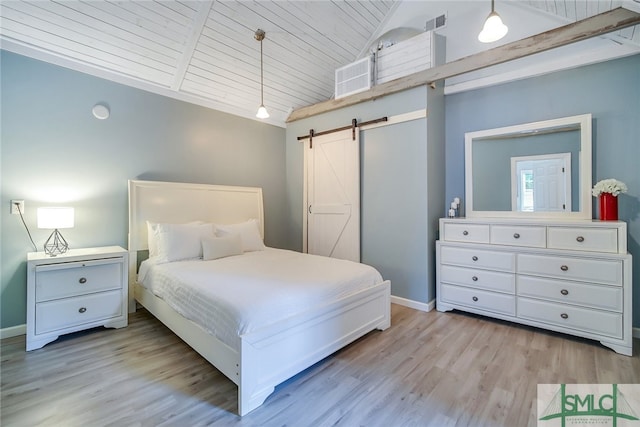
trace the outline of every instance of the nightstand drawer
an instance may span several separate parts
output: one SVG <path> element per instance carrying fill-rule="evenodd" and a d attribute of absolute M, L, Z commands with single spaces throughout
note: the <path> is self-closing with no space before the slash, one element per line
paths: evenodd
<path fill-rule="evenodd" d="M 558 302 L 584 306 L 600 309 L 621 312 L 623 311 L 623 292 L 622 287 L 615 287 L 567 281 L 529 276 L 519 275 L 517 281 L 517 292 L 519 296 L 530 297 Z"/>
<path fill-rule="evenodd" d="M 122 292 L 119 290 L 45 302 L 36 305 L 35 316 L 35 333 L 40 334 L 72 327 L 89 323 L 98 320 L 103 321 L 107 319 L 117 317 L 122 315 Z"/>
<path fill-rule="evenodd" d="M 599 252 L 618 253 L 618 230 L 615 228 L 588 228 L 566 227 L 549 227 L 548 232 L 548 248 Z"/>
<path fill-rule="evenodd" d="M 442 284 L 440 288 L 440 299 L 445 302 L 462 305 L 482 310 L 493 311 L 491 312 L 515 316 L 515 296 L 513 295 L 468 288 L 460 286 L 455 286 Z"/>
<path fill-rule="evenodd" d="M 118 289 L 122 287 L 121 278 L 123 273 L 124 263 L 121 258 L 66 263 L 36 266 L 36 302 L 39 302 L 113 289 Z"/>
<path fill-rule="evenodd" d="M 537 276 L 555 277 L 565 279 L 621 286 L 622 284 L 622 262 L 618 260 L 611 260 L 567 257 L 547 255 L 517 254 L 517 272 Z"/>
<path fill-rule="evenodd" d="M 441 268 L 441 274 L 440 281 L 455 284 L 459 284 L 475 288 L 511 293 L 515 293 L 515 275 L 511 273 L 494 272 L 492 271 L 467 268 L 458 267 L 443 265 Z"/>
<path fill-rule="evenodd" d="M 508 272 L 515 272 L 515 254 L 506 252 L 490 251 L 474 248 L 463 248 L 452 246 L 442 246 L 440 256 L 440 263 L 445 264 L 456 265 L 476 268 L 493 269 Z"/>
<path fill-rule="evenodd" d="M 618 338 L 622 338 L 622 314 L 577 307 L 564 304 L 553 303 L 525 298 L 518 298 L 517 302 L 518 316 L 520 318 L 543 322 L 565 328 L 570 328 L 604 336 Z"/>

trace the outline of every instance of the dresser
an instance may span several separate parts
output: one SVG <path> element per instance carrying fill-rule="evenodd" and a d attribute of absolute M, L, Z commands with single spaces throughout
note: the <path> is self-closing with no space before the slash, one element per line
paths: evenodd
<path fill-rule="evenodd" d="M 27 254 L 27 326 L 26 351 L 40 348 L 46 344 L 57 339 L 60 335 L 100 326 L 119 328 L 127 326 L 127 301 L 128 293 L 127 278 L 128 252 L 123 248 L 116 246 L 94 248 L 72 249 L 63 254 L 53 257 L 39 251 Z"/>
<path fill-rule="evenodd" d="M 628 356 L 632 356 L 632 283 L 631 256 L 627 252 L 627 230 L 625 221 L 559 221 L 539 220 L 442 218 L 440 222 L 440 238 L 436 243 L 436 306 L 438 311 L 460 310 L 596 340 L 617 352 Z"/>

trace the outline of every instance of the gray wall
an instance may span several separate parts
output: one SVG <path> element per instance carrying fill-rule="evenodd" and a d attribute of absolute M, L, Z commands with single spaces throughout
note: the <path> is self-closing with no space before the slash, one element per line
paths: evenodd
<path fill-rule="evenodd" d="M 635 288 L 633 310 L 634 314 L 633 325 L 640 328 L 640 293 L 637 286 L 640 279 L 640 54 L 630 57 L 487 88 L 446 96 L 446 199 L 464 195 L 464 136 L 466 132 L 587 113 L 593 113 L 593 183 L 606 178 L 616 178 L 628 184 L 629 192 L 619 196 L 619 219 L 628 222 L 628 248 L 633 257 L 633 281 Z M 597 219 L 597 209 L 594 198 L 593 213 Z"/>
<path fill-rule="evenodd" d="M 146 92 L 10 53 L 2 50 L 1 99 L 2 110 L 1 149 L 1 202 L 0 206 L 1 260 L 0 328 L 24 324 L 26 314 L 26 253 L 34 250 L 19 216 L 9 214 L 10 199 L 25 199 L 26 205 L 25 220 L 40 251 L 51 230 L 36 229 L 36 208 L 42 206 L 71 206 L 75 208 L 75 228 L 61 231 L 72 248 L 108 245 L 127 246 L 127 179 L 140 179 L 263 187 L 265 203 L 265 239 L 268 246 L 286 247 L 287 235 L 285 180 L 285 129 L 234 116 Z M 91 108 L 98 102 L 107 102 L 111 110 L 111 118 L 101 121 L 92 117 Z"/>
<path fill-rule="evenodd" d="M 308 134 L 310 129 L 320 131 L 348 125 L 354 117 L 360 122 L 422 109 L 429 105 L 429 126 L 425 118 L 361 132 L 361 261 L 377 268 L 385 279 L 391 280 L 393 295 L 419 302 L 426 303 L 434 299 L 435 291 L 433 250 L 438 217 L 444 213 L 444 109 L 441 88 L 435 90 L 422 87 L 358 105 L 337 110 L 291 123 L 287 128 L 287 190 L 290 220 L 292 226 L 288 246 L 301 250 L 303 239 L 303 146 L 296 137 Z"/>

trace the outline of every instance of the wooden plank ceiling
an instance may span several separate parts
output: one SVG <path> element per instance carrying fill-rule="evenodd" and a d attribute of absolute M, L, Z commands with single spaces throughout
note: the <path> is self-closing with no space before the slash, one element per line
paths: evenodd
<path fill-rule="evenodd" d="M 283 126 L 291 110 L 330 99 L 333 95 L 335 69 L 363 57 L 397 10 L 402 0 L 342 1 L 78 1 L 27 1 L 3 0 L 0 4 L 0 42 L 2 48 L 59 64 L 245 117 L 253 117 L 260 102 L 260 43 L 253 38 L 258 27 L 266 31 L 264 46 L 264 100 L 271 114 L 270 123 Z M 522 0 L 523 7 L 535 8 L 571 22 L 617 7 L 621 1 L 603 0 Z M 640 44 L 640 31 L 636 27 L 625 30 L 625 37 Z"/>

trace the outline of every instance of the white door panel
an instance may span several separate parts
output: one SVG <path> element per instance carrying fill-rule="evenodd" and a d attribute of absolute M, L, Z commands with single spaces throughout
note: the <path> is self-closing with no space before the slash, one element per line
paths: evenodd
<path fill-rule="evenodd" d="M 313 138 L 313 146 L 306 145 L 307 175 L 307 249 L 309 253 L 356 261 L 360 262 L 360 231 L 359 136 L 357 131 L 353 141 L 351 131 L 347 130 Z"/>

